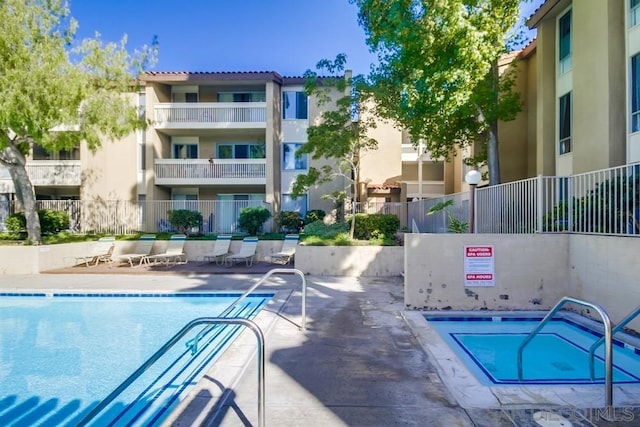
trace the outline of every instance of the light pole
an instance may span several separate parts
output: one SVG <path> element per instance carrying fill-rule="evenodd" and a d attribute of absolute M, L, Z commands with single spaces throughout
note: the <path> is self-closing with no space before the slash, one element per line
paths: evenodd
<path fill-rule="evenodd" d="M 475 233 L 475 197 L 476 187 L 480 182 L 482 177 L 480 172 L 476 170 L 471 170 L 465 174 L 465 181 L 470 187 L 470 193 L 469 216 L 469 229 L 470 233 Z"/>

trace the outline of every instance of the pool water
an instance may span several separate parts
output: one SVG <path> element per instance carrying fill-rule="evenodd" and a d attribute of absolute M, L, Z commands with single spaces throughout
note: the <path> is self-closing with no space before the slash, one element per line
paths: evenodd
<path fill-rule="evenodd" d="M 230 293 L 186 293 L 182 294 L 19 294 L 0 294 L 0 425 L 24 426 L 41 425 L 74 425 L 186 324 L 195 318 L 216 316 L 226 309 L 240 294 Z M 175 408 L 190 386 L 194 385 L 237 334 L 239 327 L 227 325 L 214 328 L 199 344 L 199 351 L 194 357 L 184 344 L 198 332 L 198 328 L 177 344 L 96 419 L 95 425 L 158 425 Z M 253 318 L 274 294 L 254 294 L 239 304 L 228 317 Z"/>
<path fill-rule="evenodd" d="M 479 317 L 455 317 L 425 316 L 427 320 L 480 382 L 486 385 L 499 384 L 602 384 L 604 380 L 604 344 L 595 352 L 595 380 L 591 380 L 589 365 L 589 347 L 603 335 L 598 332 L 564 318 L 554 318 L 533 338 L 523 351 L 523 381 L 518 380 L 517 363 L 517 355 L 519 346 L 533 329 L 539 324 L 541 318 Z M 615 339 L 613 350 L 613 382 L 620 383 L 640 383 L 640 351 Z"/>

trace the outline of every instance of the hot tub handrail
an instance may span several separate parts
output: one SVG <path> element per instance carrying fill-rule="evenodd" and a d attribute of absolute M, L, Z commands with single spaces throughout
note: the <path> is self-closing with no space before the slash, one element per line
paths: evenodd
<path fill-rule="evenodd" d="M 271 276 L 276 273 L 285 274 L 296 274 L 301 278 L 302 284 L 302 297 L 301 320 L 301 329 L 306 331 L 306 279 L 303 272 L 297 269 L 276 268 L 269 271 L 253 285 L 242 294 L 223 311 L 218 317 L 224 317 L 228 316 L 236 305 L 246 298 L 257 288 L 267 280 Z M 197 335 L 186 343 L 186 346 L 191 349 L 192 353 L 196 353 L 198 343 L 209 331 L 209 330 L 216 326 L 210 325 L 201 330 Z"/>
<path fill-rule="evenodd" d="M 572 303 L 592 308 L 599 314 L 602 319 L 604 326 L 605 350 L 605 404 L 608 408 L 612 406 L 612 332 L 611 321 L 605 310 L 599 305 L 582 300 L 570 297 L 563 297 L 541 321 L 519 346 L 517 356 L 518 380 L 522 381 L 523 374 L 522 357 L 523 349 L 546 324 L 554 315 L 558 311 L 567 303 Z"/>
<path fill-rule="evenodd" d="M 640 305 L 639 305 L 613 328 L 611 332 L 612 336 L 624 328 L 625 326 L 639 315 L 640 315 Z M 589 359 L 591 380 L 593 381 L 595 378 L 595 370 L 594 361 L 595 353 L 596 349 L 600 346 L 605 339 L 605 336 L 602 336 L 595 342 L 591 345 L 589 352 Z"/>
<path fill-rule="evenodd" d="M 170 339 L 155 353 L 96 406 L 78 422 L 77 426 L 86 426 L 97 415 L 101 412 L 118 396 L 126 389 L 171 348 L 185 335 L 193 328 L 203 324 L 236 324 L 247 327 L 253 331 L 257 339 L 258 347 L 258 425 L 262 427 L 265 425 L 265 416 L 264 412 L 265 404 L 265 361 L 264 336 L 259 326 L 249 319 L 239 318 L 201 317 L 193 320 L 188 323 Z"/>

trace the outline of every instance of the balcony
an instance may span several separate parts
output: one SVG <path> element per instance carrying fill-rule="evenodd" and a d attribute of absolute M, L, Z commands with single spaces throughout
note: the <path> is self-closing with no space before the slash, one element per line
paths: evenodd
<path fill-rule="evenodd" d="M 402 162 L 418 162 L 418 148 L 412 144 L 402 144 Z M 422 161 L 431 161 L 436 160 L 431 157 L 429 152 L 425 151 L 422 155 Z"/>
<path fill-rule="evenodd" d="M 29 160 L 26 165 L 26 169 L 31 181 L 34 186 L 81 186 L 81 160 Z"/>
<path fill-rule="evenodd" d="M 154 105 L 154 126 L 158 129 L 266 129 L 266 102 L 226 102 L 224 103 L 159 103 Z"/>
<path fill-rule="evenodd" d="M 194 186 L 219 185 L 266 185 L 266 159 L 155 159 L 155 185 L 190 185 Z"/>
<path fill-rule="evenodd" d="M 445 186 L 444 181 L 422 181 L 422 193 L 420 193 L 420 183 L 417 181 L 405 181 L 406 184 L 407 198 L 429 198 L 440 197 L 445 194 Z"/>

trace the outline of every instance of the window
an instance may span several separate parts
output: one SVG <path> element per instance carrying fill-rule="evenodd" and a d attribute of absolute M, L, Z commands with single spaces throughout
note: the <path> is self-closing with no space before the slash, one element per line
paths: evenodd
<path fill-rule="evenodd" d="M 640 53 L 631 58 L 631 131 L 636 132 L 640 131 Z"/>
<path fill-rule="evenodd" d="M 57 153 L 58 155 L 59 160 L 80 160 L 80 151 L 79 147 L 75 147 L 75 148 L 68 150 L 61 150 Z"/>
<path fill-rule="evenodd" d="M 198 144 L 191 144 L 173 143 L 173 159 L 198 159 Z"/>
<path fill-rule="evenodd" d="M 307 195 L 300 195 L 297 199 L 293 199 L 290 194 L 283 194 L 282 199 L 282 206 L 281 211 L 293 211 L 298 212 L 304 217 L 307 211 Z"/>
<path fill-rule="evenodd" d="M 265 144 L 257 143 L 223 143 L 221 144 L 217 144 L 217 158 L 222 159 L 262 159 L 266 158 L 265 148 Z"/>
<path fill-rule="evenodd" d="M 172 102 L 177 102 L 182 103 L 187 102 L 189 103 L 194 102 L 198 102 L 199 94 L 198 96 L 199 88 L 197 85 L 178 85 L 176 86 L 172 86 Z"/>
<path fill-rule="evenodd" d="M 80 148 L 78 147 L 68 150 L 62 150 L 54 152 L 50 152 L 44 149 L 41 145 L 37 144 L 33 144 L 33 148 L 32 155 L 33 160 L 80 160 Z"/>
<path fill-rule="evenodd" d="M 559 68 L 560 74 L 570 71 L 572 67 L 571 60 L 571 11 L 569 11 L 560 18 L 558 26 L 559 38 Z"/>
<path fill-rule="evenodd" d="M 266 92 L 248 91 L 246 92 L 219 92 L 217 96 L 219 102 L 266 102 Z"/>
<path fill-rule="evenodd" d="M 632 27 L 640 23 L 640 0 L 630 0 L 630 26 Z"/>
<path fill-rule="evenodd" d="M 308 119 L 308 111 L 307 104 L 308 100 L 306 94 L 302 92 L 287 91 L 283 93 L 283 119 Z"/>
<path fill-rule="evenodd" d="M 570 92 L 559 98 L 559 153 L 560 155 L 568 153 L 572 151 L 571 136 L 571 92 Z"/>
<path fill-rule="evenodd" d="M 192 92 L 188 93 L 173 93 L 173 97 L 172 101 L 175 102 L 190 103 L 194 103 L 198 102 L 198 93 L 195 93 Z"/>
<path fill-rule="evenodd" d="M 302 147 L 302 143 L 283 143 L 283 170 L 306 170 L 308 167 L 308 154 L 296 155 L 298 149 Z"/>

